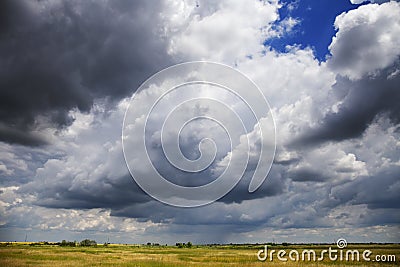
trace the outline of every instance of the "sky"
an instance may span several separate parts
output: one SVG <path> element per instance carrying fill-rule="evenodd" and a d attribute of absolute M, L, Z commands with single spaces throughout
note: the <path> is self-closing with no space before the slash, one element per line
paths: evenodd
<path fill-rule="evenodd" d="M 279 21 L 284 21 L 285 19 L 292 18 L 298 22 L 293 27 L 292 31 L 281 36 L 281 38 L 277 38 L 266 40 L 266 45 L 270 46 L 280 52 L 285 52 L 286 45 L 297 44 L 304 48 L 308 46 L 313 48 L 315 57 L 322 61 L 324 61 L 329 53 L 328 47 L 332 40 L 332 38 L 335 34 L 335 29 L 333 26 L 336 16 L 337 16 L 346 11 L 357 8 L 360 4 L 354 4 L 349 1 L 336 1 L 322 0 L 320 1 L 306 0 L 300 1 L 281 1 L 282 7 L 278 10 L 279 14 Z"/>
<path fill-rule="evenodd" d="M 400 242 L 400 108 L 400 3 L 396 1 L 326 0 L 270 1 L 177 1 L 0 1 L 0 241 L 50 241 L 94 239 L 98 242 L 174 244 L 178 242 L 206 243 L 289 242 L 331 242 L 343 237 L 349 242 Z M 125 161 L 121 137 L 125 112 L 129 106 L 141 115 L 160 85 L 137 91 L 140 85 L 153 75 L 167 67 L 189 61 L 212 61 L 232 67 L 253 81 L 268 101 L 275 125 L 276 149 L 269 175 L 256 192 L 248 193 L 249 183 L 261 153 L 261 138 L 256 126 L 269 116 L 256 119 L 244 116 L 247 132 L 233 134 L 236 139 L 229 145 L 223 132 L 216 123 L 201 121 L 183 129 L 179 140 L 183 155 L 192 160 L 199 156 L 199 141 L 211 135 L 219 150 L 213 164 L 206 170 L 193 174 L 195 179 L 171 166 L 163 153 L 159 135 L 146 135 L 150 153 L 158 172 L 185 186 L 201 185 L 218 178 L 221 169 L 229 167 L 230 157 L 235 164 L 235 155 L 244 155 L 242 138 L 247 137 L 250 157 L 242 178 L 229 193 L 211 204 L 192 208 L 182 208 L 161 203 L 144 192 L 132 178 Z M 154 110 L 148 127 L 158 127 L 163 116 L 172 110 L 176 99 L 198 96 L 203 91 L 189 88 Z M 203 114 L 204 110 L 223 119 L 227 127 L 234 124 L 234 116 L 226 116 L 220 109 L 200 104 L 194 108 L 188 104 L 179 114 Z M 129 153 L 133 164 L 146 178 L 151 176 L 142 152 L 133 148 Z M 131 136 L 132 148 L 139 144 L 143 135 Z M 228 101 L 236 111 L 242 110 L 237 98 Z M 225 96 L 208 89 L 207 96 L 220 97 Z M 137 98 L 133 105 L 129 104 L 133 95 Z M 172 137 L 162 145 L 173 144 Z"/>

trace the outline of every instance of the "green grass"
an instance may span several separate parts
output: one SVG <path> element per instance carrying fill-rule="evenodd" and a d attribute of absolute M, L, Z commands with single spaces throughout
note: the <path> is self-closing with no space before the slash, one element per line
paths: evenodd
<path fill-rule="evenodd" d="M 194 246 L 193 248 L 161 247 L 117 245 L 90 247 L 64 247 L 47 245 L 35 246 L 30 246 L 22 243 L 18 244 L 15 243 L 9 246 L 0 246 L 0 266 L 114 266 L 140 266 L 144 267 L 151 266 L 285 266 L 289 267 L 294 266 L 387 266 L 399 266 L 400 258 L 400 245 L 355 244 L 351 244 L 345 249 L 358 249 L 361 251 L 368 249 L 372 251 L 371 259 L 376 255 L 396 255 L 396 262 L 387 263 L 367 262 L 361 260 L 360 262 L 330 261 L 327 257 L 322 261 L 312 262 L 314 261 L 296 262 L 291 261 L 285 262 L 281 262 L 276 259 L 271 263 L 269 259 L 265 262 L 258 262 L 256 252 L 264 246 L 249 245 L 237 246 L 231 245 L 210 247 L 206 246 Z M 304 249 L 313 249 L 318 253 L 323 249 L 328 248 L 328 245 L 290 245 L 288 246 L 274 246 L 268 248 L 278 250 L 283 249 L 289 252 L 292 248 L 300 252 Z M 331 247 L 335 249 L 335 244 Z"/>

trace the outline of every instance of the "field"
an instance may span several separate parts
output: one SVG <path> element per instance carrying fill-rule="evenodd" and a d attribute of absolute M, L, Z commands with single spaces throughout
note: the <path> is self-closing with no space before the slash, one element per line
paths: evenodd
<path fill-rule="evenodd" d="M 26 243 L 16 243 L 8 244 L 2 243 L 0 247 L 0 266 L 116 266 L 212 266 L 326 266 L 399 266 L 400 256 L 400 245 L 396 244 L 351 244 L 345 249 L 358 249 L 361 253 L 367 249 L 373 252 L 370 257 L 371 261 L 367 262 L 360 259 L 360 261 L 330 261 L 327 255 L 323 261 L 292 261 L 282 262 L 277 259 L 275 254 L 272 262 L 268 259 L 262 262 L 257 259 L 257 252 L 264 246 L 260 245 L 212 246 L 194 246 L 190 248 L 179 248 L 172 246 L 149 246 L 119 245 L 113 244 L 106 246 L 99 245 L 95 247 L 64 247 L 52 245 L 41 245 L 33 246 Z M 290 250 L 297 250 L 301 253 L 303 249 L 315 250 L 319 256 L 322 249 L 327 249 L 330 245 L 295 245 L 283 246 L 277 245 L 267 247 L 270 252 L 272 248 L 277 251 L 283 249 L 289 254 Z M 376 255 L 395 255 L 397 261 L 393 262 L 379 263 L 374 260 Z M 332 249 L 337 249 L 336 245 L 332 245 Z"/>

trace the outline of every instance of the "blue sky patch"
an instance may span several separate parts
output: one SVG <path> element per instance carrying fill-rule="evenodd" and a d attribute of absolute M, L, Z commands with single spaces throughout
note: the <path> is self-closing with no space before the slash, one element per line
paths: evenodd
<path fill-rule="evenodd" d="M 282 2 L 283 6 L 279 11 L 280 19 L 278 23 L 290 17 L 297 19 L 299 22 L 293 29 L 293 31 L 277 38 L 269 39 L 264 42 L 264 45 L 269 46 L 280 52 L 286 52 L 286 45 L 299 45 L 303 48 L 309 46 L 314 50 L 315 55 L 320 61 L 324 61 L 329 52 L 328 47 L 331 42 L 332 38 L 335 34 L 334 23 L 336 16 L 349 10 L 355 9 L 361 5 L 357 5 L 351 4 L 349 0 L 339 0 L 335 1 L 329 0 L 287 0 Z"/>

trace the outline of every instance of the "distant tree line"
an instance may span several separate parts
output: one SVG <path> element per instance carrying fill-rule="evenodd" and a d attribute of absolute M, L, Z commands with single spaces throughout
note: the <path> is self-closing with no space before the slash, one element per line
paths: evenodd
<path fill-rule="evenodd" d="M 145 245 L 150 246 L 160 246 L 160 244 L 158 243 L 153 243 L 149 242 Z"/>
<path fill-rule="evenodd" d="M 91 246 L 97 246 L 97 242 L 95 240 L 85 239 L 80 242 L 74 241 L 70 241 L 62 240 L 61 243 L 58 243 L 59 246 L 69 246 L 71 247 L 82 246 L 86 247 Z"/>

